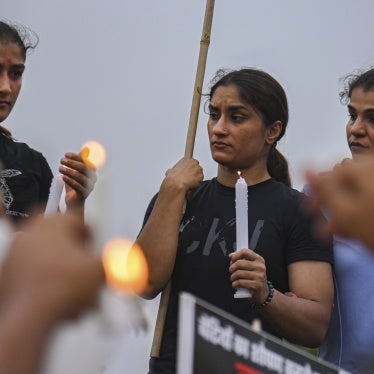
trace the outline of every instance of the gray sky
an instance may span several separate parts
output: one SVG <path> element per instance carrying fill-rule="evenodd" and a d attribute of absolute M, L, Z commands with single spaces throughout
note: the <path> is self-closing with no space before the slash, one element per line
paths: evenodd
<path fill-rule="evenodd" d="M 108 149 L 108 163 L 99 173 L 100 181 L 87 203 L 88 220 L 100 229 L 99 243 L 118 235 L 134 239 L 140 227 L 145 209 L 149 200 L 157 190 L 166 169 L 183 156 L 205 6 L 205 1 L 147 0 L 89 0 L 11 0 L 2 0 L 1 17 L 29 26 L 40 36 L 40 44 L 28 58 L 22 93 L 12 114 L 5 123 L 18 139 L 43 152 L 55 172 L 62 153 L 69 150 L 77 151 L 86 140 L 98 140 Z M 286 137 L 280 142 L 280 149 L 289 160 L 295 188 L 302 187 L 304 165 L 313 164 L 324 168 L 349 155 L 345 142 L 346 109 L 338 101 L 339 78 L 355 70 L 373 65 L 374 53 L 371 43 L 374 3 L 370 0 L 259 1 L 245 0 L 216 0 L 215 10 L 205 77 L 205 86 L 219 67 L 236 68 L 246 66 L 262 68 L 280 81 L 289 96 L 290 120 Z M 211 161 L 206 132 L 206 116 L 201 109 L 194 155 L 204 168 L 207 179 L 215 175 L 216 165 Z M 130 372 L 144 372 L 150 345 L 150 337 L 131 338 Z M 152 322 L 156 302 L 149 302 L 145 308 Z"/>

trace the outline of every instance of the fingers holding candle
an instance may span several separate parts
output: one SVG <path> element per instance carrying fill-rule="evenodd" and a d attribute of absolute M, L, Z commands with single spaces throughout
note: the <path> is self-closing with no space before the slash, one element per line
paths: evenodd
<path fill-rule="evenodd" d="M 83 145 L 79 154 L 70 152 L 66 153 L 64 158 L 61 159 L 61 165 L 59 170 L 63 177 L 66 187 L 66 197 L 65 199 L 67 206 L 73 206 L 84 203 L 84 202 L 92 191 L 97 180 L 96 169 L 102 167 L 106 161 L 106 150 L 99 142 L 93 141 L 87 141 Z"/>
<path fill-rule="evenodd" d="M 267 286 L 265 261 L 262 256 L 249 249 L 241 249 L 229 254 L 229 256 L 231 263 L 229 269 L 231 276 L 230 278 L 234 289 L 243 289 L 249 293 L 246 297 L 250 297 L 252 302 L 260 305 L 264 300 L 268 293 Z"/>
<path fill-rule="evenodd" d="M 61 165 L 59 168 L 59 172 L 63 175 L 63 179 L 65 183 L 66 191 L 66 195 L 65 199 L 67 207 L 84 203 L 84 202 L 92 191 L 97 180 L 95 169 L 87 166 L 84 162 L 81 154 L 71 152 L 67 152 L 61 160 Z"/>

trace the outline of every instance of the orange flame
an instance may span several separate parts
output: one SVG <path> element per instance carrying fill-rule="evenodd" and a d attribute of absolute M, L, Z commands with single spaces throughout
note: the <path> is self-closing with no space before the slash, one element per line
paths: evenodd
<path fill-rule="evenodd" d="M 145 289 L 148 279 L 148 265 L 142 250 L 138 245 L 124 238 L 117 238 L 111 240 L 105 245 L 102 259 L 107 282 L 109 286 L 119 291 L 140 293 Z"/>
<path fill-rule="evenodd" d="M 80 153 L 83 161 L 88 167 L 95 168 L 99 168 L 105 164 L 106 160 L 106 151 L 104 147 L 99 142 L 95 141 L 87 141 L 82 147 L 82 149 Z"/>

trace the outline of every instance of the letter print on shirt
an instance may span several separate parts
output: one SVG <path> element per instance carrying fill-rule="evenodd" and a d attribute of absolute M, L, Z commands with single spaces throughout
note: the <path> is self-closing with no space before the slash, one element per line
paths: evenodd
<path fill-rule="evenodd" d="M 224 235 L 228 232 L 226 231 L 235 230 L 236 219 L 234 218 L 228 221 L 220 227 L 220 218 L 213 218 L 206 236 L 203 248 L 202 249 L 202 255 L 209 256 L 216 245 L 221 250 L 223 255 L 227 255 L 231 251 L 236 249 L 236 242 L 227 243 L 227 237 L 232 238 L 232 235 Z M 264 224 L 264 220 L 257 220 L 255 227 L 249 241 L 249 249 L 255 250 L 259 240 Z M 198 224 L 196 217 L 192 217 L 187 220 L 182 222 L 180 228 L 180 233 L 183 233 L 191 225 L 204 227 Z M 190 254 L 201 248 L 201 241 L 192 239 L 191 243 L 187 247 L 186 254 Z"/>

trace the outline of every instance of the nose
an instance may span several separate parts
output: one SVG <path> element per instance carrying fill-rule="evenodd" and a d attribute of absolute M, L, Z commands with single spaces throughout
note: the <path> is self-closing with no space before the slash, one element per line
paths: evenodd
<path fill-rule="evenodd" d="M 353 124 L 351 126 L 351 134 L 357 136 L 364 136 L 366 132 L 366 127 L 365 122 L 361 117 L 357 117 Z"/>
<path fill-rule="evenodd" d="M 1 72 L 0 75 L 0 93 L 2 94 L 6 94 L 11 93 L 11 89 L 10 80 L 8 76 L 9 75 L 5 73 L 7 72 Z"/>
<path fill-rule="evenodd" d="M 213 130 L 214 134 L 219 135 L 227 135 L 228 133 L 227 124 L 224 116 L 222 114 L 219 119 L 216 122 L 213 127 Z"/>

